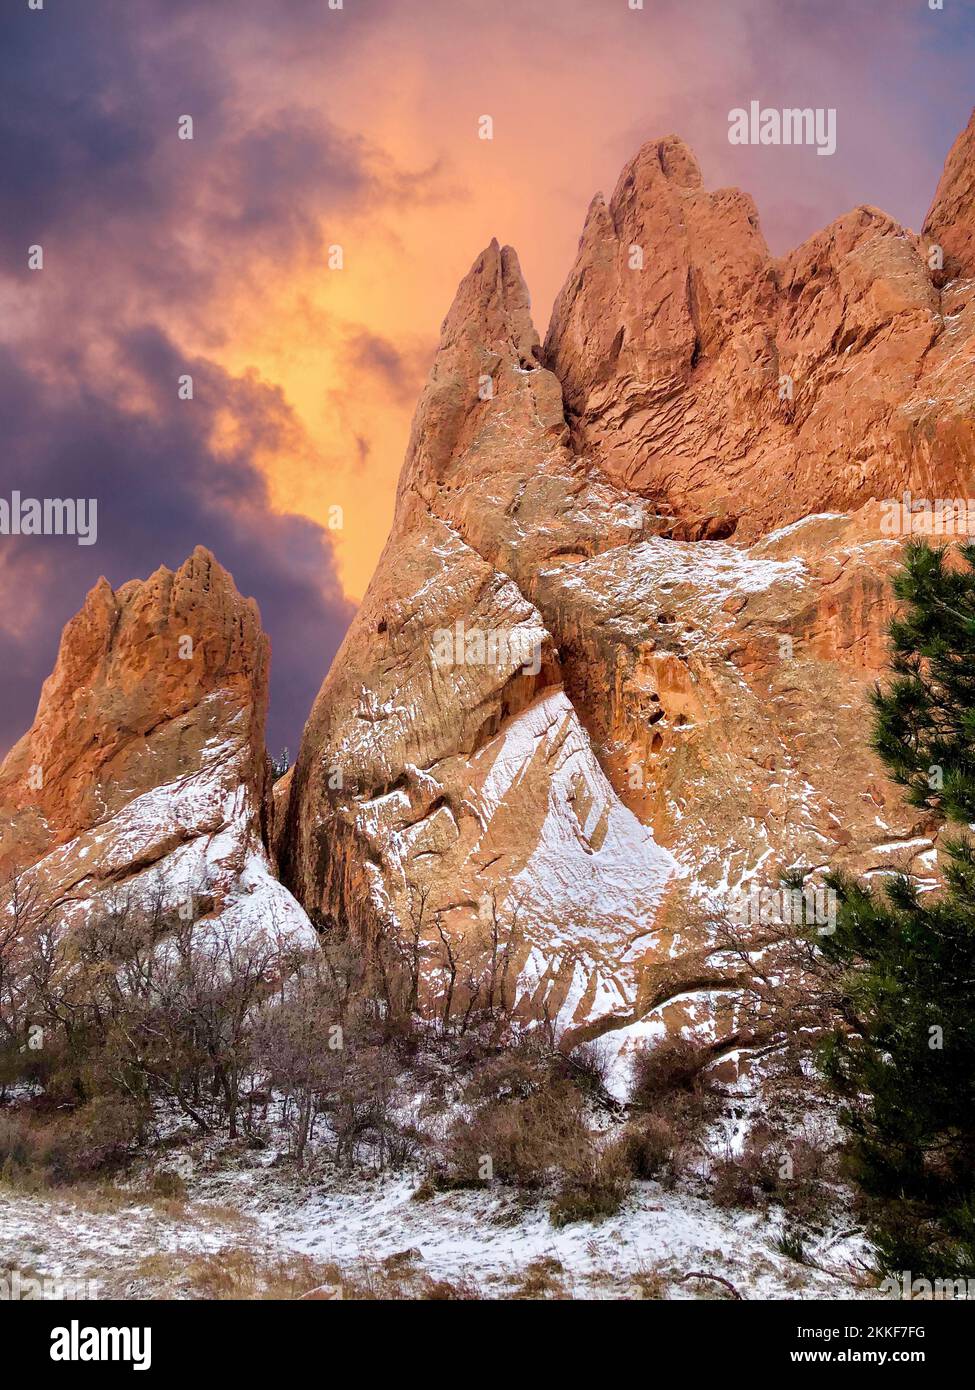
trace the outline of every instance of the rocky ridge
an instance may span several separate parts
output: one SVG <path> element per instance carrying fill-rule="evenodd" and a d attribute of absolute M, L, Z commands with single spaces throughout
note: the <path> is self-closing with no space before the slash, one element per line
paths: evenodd
<path fill-rule="evenodd" d="M 595 197 L 543 346 L 515 252 L 492 241 L 459 286 L 414 420 L 391 532 L 374 577 L 310 714 L 295 768 L 272 788 L 264 741 L 269 650 L 257 610 L 207 552 L 115 591 L 102 579 L 68 627 L 32 727 L 0 766 L 0 874 L 23 874 L 69 924 L 115 894 L 163 898 L 239 932 L 277 928 L 306 941 L 335 922 L 350 922 L 367 952 L 385 946 L 417 965 L 419 1007 L 442 1016 L 503 1003 L 525 1020 L 549 1020 L 566 1043 L 608 1033 L 619 1049 L 666 1028 L 692 1025 L 711 1037 L 717 1055 L 737 1052 L 733 976 L 715 948 L 714 922 L 754 886 L 774 884 L 782 870 L 842 864 L 869 877 L 899 866 L 935 883 L 939 826 L 905 805 L 865 745 L 866 690 L 885 670 L 890 581 L 904 537 L 889 525 L 892 499 L 968 496 L 974 471 L 975 118 L 954 146 L 920 237 L 873 208 L 856 208 L 782 260 L 770 257 L 752 200 L 736 190 L 707 191 L 693 155 L 675 136 L 646 144 L 624 171 L 610 201 Z"/>
<path fill-rule="evenodd" d="M 54 670 L 44 685 L 33 725 L 0 765 L 0 875 L 25 877 L 37 902 L 54 906 L 63 923 L 77 921 L 99 903 L 126 901 L 142 905 L 152 900 L 243 933 L 267 928 L 314 940 L 305 913 L 276 878 L 267 849 L 271 768 L 263 745 L 270 649 L 255 602 L 241 598 L 229 576 L 202 546 L 175 572 L 162 567 L 145 581 L 131 581 L 116 591 L 102 578 L 64 630 Z"/>
<path fill-rule="evenodd" d="M 884 671 L 889 581 L 902 542 L 886 524 L 885 498 L 968 494 L 972 476 L 974 278 L 946 278 L 929 264 L 931 237 L 942 236 L 945 266 L 967 270 L 965 228 L 972 224 L 970 130 L 950 162 L 921 239 L 872 208 L 855 209 L 780 262 L 769 256 L 751 199 L 736 191 L 706 192 L 693 155 L 675 137 L 647 144 L 625 170 L 609 204 L 596 197 L 542 348 L 514 250 L 492 243 L 473 263 L 442 326 L 440 348 L 414 421 L 391 534 L 372 583 L 310 715 L 285 807 L 285 879 L 310 911 L 356 920 L 364 938 L 419 941 L 430 1008 L 442 1008 L 447 989 L 492 1000 L 500 987 L 523 1016 L 553 1018 L 570 1039 L 613 1031 L 618 1042 L 688 1019 L 721 1034 L 714 1003 L 728 984 L 695 901 L 721 913 L 734 896 L 790 867 L 840 863 L 869 875 L 902 865 L 929 879 L 936 871 L 937 826 L 905 806 L 864 744 L 866 687 Z M 477 634 L 520 640 L 496 641 L 495 660 L 478 656 Z M 460 660 L 437 659 L 446 631 Z"/>

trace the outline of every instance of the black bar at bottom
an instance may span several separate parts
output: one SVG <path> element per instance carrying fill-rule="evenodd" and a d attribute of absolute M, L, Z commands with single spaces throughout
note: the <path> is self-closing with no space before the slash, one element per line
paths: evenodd
<path fill-rule="evenodd" d="M 563 1355 L 571 1371 L 583 1345 L 593 1350 L 592 1338 L 631 1337 L 662 1339 L 659 1349 L 697 1369 L 770 1369 L 871 1365 L 927 1371 L 965 1365 L 972 1326 L 972 1303 L 961 1301 L 758 1302 L 713 1301 L 606 1303 L 458 1303 L 451 1307 L 428 1303 L 322 1302 L 10 1302 L 0 1307 L 0 1343 L 8 1367 L 15 1356 L 19 1381 L 36 1369 L 69 1381 L 79 1375 L 170 1376 L 181 1373 L 289 1374 L 296 1363 L 317 1365 L 325 1376 L 340 1353 L 344 1377 L 354 1370 L 358 1358 L 373 1376 L 384 1362 L 395 1375 L 435 1354 L 441 1368 L 464 1365 L 485 1334 L 502 1359 L 505 1337 L 512 1336 L 511 1354 L 521 1360 L 527 1338 L 543 1337 L 546 1380 Z"/>

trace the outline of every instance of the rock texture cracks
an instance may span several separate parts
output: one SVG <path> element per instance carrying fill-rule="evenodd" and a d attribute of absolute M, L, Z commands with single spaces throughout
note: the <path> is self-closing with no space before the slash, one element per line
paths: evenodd
<path fill-rule="evenodd" d="M 885 532 L 883 501 L 911 488 L 915 495 L 967 495 L 972 473 L 971 135 L 954 152 L 921 238 L 874 209 L 858 208 L 780 262 L 769 256 L 751 199 L 735 190 L 706 191 L 693 155 L 674 137 L 646 145 L 624 171 L 610 202 L 594 199 L 543 349 L 514 250 L 491 243 L 464 278 L 442 328 L 440 349 L 415 417 L 392 532 L 364 602 L 321 691 L 307 726 L 280 823 L 287 882 L 312 913 L 353 916 L 366 938 L 419 942 L 428 1008 L 441 1008 L 447 987 L 493 995 L 501 949 L 508 997 L 525 1016 L 554 1018 L 570 1038 L 614 1030 L 620 1042 L 675 1020 L 717 1029 L 711 935 L 697 903 L 719 912 L 732 894 L 790 867 L 841 863 L 870 874 L 896 865 L 935 874 L 937 827 L 904 806 L 865 747 L 865 688 L 884 671 L 890 576 L 902 543 Z M 531 669 L 517 658 L 438 665 L 437 640 L 460 630 L 532 637 L 538 650 Z M 946 274 L 928 264 L 936 236 L 942 239 Z"/>
<path fill-rule="evenodd" d="M 888 526 L 890 499 L 969 497 L 975 466 L 975 118 L 954 146 L 920 237 L 872 207 L 855 208 L 782 260 L 769 255 L 752 199 L 737 190 L 707 191 L 693 155 L 675 136 L 646 144 L 624 170 L 610 200 L 594 199 L 543 347 L 514 250 L 492 242 L 472 264 L 443 323 L 439 350 L 415 415 L 391 532 L 374 577 L 310 714 L 294 769 L 271 790 L 263 741 L 268 651 L 257 612 L 207 552 L 115 592 L 102 580 L 67 629 L 33 727 L 0 768 L 0 868 L 25 867 L 73 913 L 119 885 L 183 891 L 192 878 L 207 883 L 207 912 L 246 923 L 276 917 L 300 934 L 348 920 L 367 951 L 383 945 L 419 967 L 418 1005 L 439 1014 L 503 1001 L 525 1020 L 550 1019 L 566 1041 L 611 1033 L 620 1047 L 661 1028 L 691 1025 L 733 1045 L 733 982 L 714 955 L 713 921 L 749 886 L 775 884 L 782 869 L 840 864 L 870 876 L 899 866 L 936 881 L 938 825 L 906 806 L 866 747 L 866 690 L 886 669 L 885 630 L 893 610 L 889 581 L 904 539 Z"/>

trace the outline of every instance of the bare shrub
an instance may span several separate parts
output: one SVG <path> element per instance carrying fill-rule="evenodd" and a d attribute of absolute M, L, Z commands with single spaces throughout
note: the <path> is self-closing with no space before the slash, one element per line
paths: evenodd
<path fill-rule="evenodd" d="M 11 1083 L 35 1084 L 43 1073 L 45 1060 L 39 1045 L 42 1039 L 33 1007 L 30 960 L 40 941 L 50 941 L 53 925 L 53 910 L 46 904 L 34 878 L 14 870 L 0 884 L 0 1104 L 5 1103 Z"/>
<path fill-rule="evenodd" d="M 593 1102 L 604 1107 L 617 1108 L 609 1092 L 610 1063 L 603 1044 L 597 1039 L 579 1045 L 567 1052 L 559 1051 L 553 1061 L 553 1069 L 556 1075 L 564 1076 L 583 1091 Z"/>
<path fill-rule="evenodd" d="M 662 1178 L 671 1174 L 673 1162 L 679 1143 L 674 1127 L 668 1119 L 661 1115 L 649 1115 L 640 1122 L 628 1125 L 623 1135 L 624 1150 L 631 1173 L 634 1177 L 645 1180 Z"/>
<path fill-rule="evenodd" d="M 346 1002 L 335 996 L 334 981 L 322 956 L 310 956 L 302 960 L 292 977 L 284 983 L 278 995 L 264 1004 L 255 1023 L 254 1055 L 256 1068 L 267 1088 L 249 1096 L 248 1129 L 257 1132 L 253 1111 L 256 1104 L 262 1113 L 272 1091 L 281 1098 L 281 1117 L 295 1162 L 301 1166 L 314 1135 L 314 1128 L 342 1074 L 346 1046 L 351 1043 L 355 1025 L 347 1015 Z"/>
<path fill-rule="evenodd" d="M 710 1047 L 676 1035 L 641 1049 L 632 1060 L 631 1119 L 622 1138 L 634 1177 L 657 1180 L 669 1186 L 705 1151 L 706 1128 L 717 1111 L 716 1092 L 705 1071 L 713 1055 Z"/>
<path fill-rule="evenodd" d="M 44 1185 L 58 1185 L 86 1180 L 121 1165 L 144 1138 L 142 1118 L 138 1108 L 117 1097 L 106 1096 L 96 1098 L 65 1116 L 23 1108 L 0 1116 L 0 1172 L 10 1179 Z"/>
<path fill-rule="evenodd" d="M 712 1052 L 708 1047 L 679 1035 L 667 1036 L 656 1044 L 643 1046 L 633 1057 L 630 1097 L 632 1105 L 650 1110 L 677 1091 L 692 1093 L 701 1091 L 705 1088 L 704 1069 L 712 1059 Z"/>
<path fill-rule="evenodd" d="M 600 1152 L 579 1155 L 575 1163 L 567 1165 L 566 1176 L 550 1207 L 550 1219 L 557 1228 L 577 1221 L 593 1222 L 617 1214 L 630 1191 L 631 1167 L 625 1144 L 617 1142 Z"/>
<path fill-rule="evenodd" d="M 737 989 L 736 1010 L 739 1026 L 736 1042 L 751 1051 L 783 1053 L 796 1070 L 796 1059 L 808 1058 L 838 1023 L 850 1026 L 856 1021 L 844 1016 L 848 1009 L 843 988 L 843 969 L 823 956 L 810 936 L 808 928 L 800 925 L 738 923 L 724 917 L 715 924 L 715 952 L 734 966 Z M 805 1085 L 815 1084 L 812 1077 L 805 1075 Z"/>
<path fill-rule="evenodd" d="M 414 1155 L 416 1138 L 412 1129 L 400 1130 L 395 1117 L 395 1087 L 402 1070 L 390 1048 L 381 1045 L 367 1045 L 351 1049 L 343 1055 L 324 1109 L 335 1140 L 335 1160 L 349 1167 L 360 1161 L 364 1153 L 372 1159 L 376 1168 L 401 1167 Z"/>
<path fill-rule="evenodd" d="M 526 1095 L 503 1100 L 491 1099 L 480 1104 L 469 1121 L 457 1120 L 448 1134 L 443 1180 L 450 1186 L 479 1186 L 491 1177 L 524 1189 L 539 1189 L 555 1176 L 577 1170 L 579 1163 L 593 1154 L 593 1140 L 585 1119 L 583 1097 L 577 1088 L 565 1081 L 555 1081 Z"/>
<path fill-rule="evenodd" d="M 526 1099 L 544 1089 L 553 1078 L 553 1066 L 558 1066 L 558 1060 L 543 1041 L 531 1034 L 526 1034 L 509 1047 L 502 1050 L 476 1055 L 469 1063 L 472 1072 L 465 1088 L 465 1101 L 476 1103 L 492 1101 L 497 1102 Z"/>
<path fill-rule="evenodd" d="M 755 1130 L 748 1137 L 740 1154 L 726 1157 L 713 1165 L 711 1196 L 716 1205 L 749 1209 L 764 1208 L 772 1204 L 781 1205 L 798 1221 L 815 1222 L 828 1214 L 835 1202 L 830 1182 L 830 1155 L 823 1146 L 804 1137 L 774 1136 Z"/>

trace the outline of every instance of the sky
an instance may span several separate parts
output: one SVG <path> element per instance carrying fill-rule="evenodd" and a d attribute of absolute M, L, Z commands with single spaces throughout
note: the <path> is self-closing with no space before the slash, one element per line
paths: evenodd
<path fill-rule="evenodd" d="M 63 627 L 101 574 L 116 587 L 207 545 L 260 607 L 273 649 L 268 748 L 295 750 L 302 726 L 386 538 L 411 416 L 457 283 L 492 236 L 517 247 L 543 337 L 553 299 L 569 269 L 591 195 L 611 192 L 622 166 L 645 141 L 676 132 L 695 150 L 709 188 L 735 184 L 754 195 L 771 250 L 781 255 L 852 206 L 868 202 L 919 229 L 948 151 L 975 104 L 975 0 L 760 0 L 463 0 L 32 0 L 0 0 L 0 496 L 97 498 L 98 543 L 80 547 L 71 536 L 0 536 L 0 755 L 28 728 Z M 729 144 L 729 111 L 750 104 L 836 108 L 837 152 Z M 179 379 L 193 376 L 193 400 L 179 399 Z M 43 269 L 29 269 L 31 246 L 43 247 Z M 480 139 L 483 115 L 492 117 L 493 139 Z"/>

